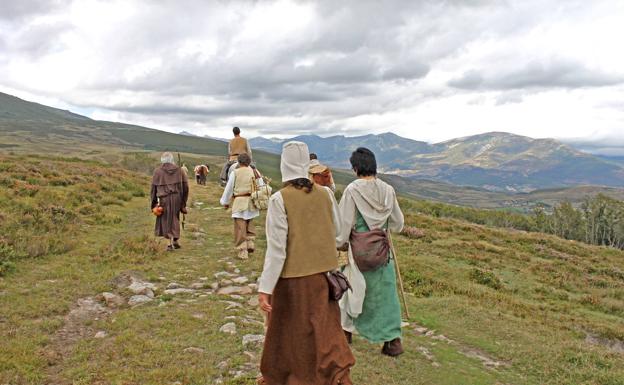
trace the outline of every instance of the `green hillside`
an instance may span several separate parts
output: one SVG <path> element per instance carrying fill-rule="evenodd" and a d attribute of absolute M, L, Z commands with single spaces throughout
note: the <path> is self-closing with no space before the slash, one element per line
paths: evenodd
<path fill-rule="evenodd" d="M 190 209 L 182 239 L 183 249 L 171 254 L 163 251 L 165 244 L 152 236 L 153 221 L 145 194 L 150 177 L 106 163 L 48 156 L 3 155 L 0 159 L 0 178 L 5 196 L 0 211 L 2 220 L 0 299 L 0 383 L 21 384 L 205 384 L 254 384 L 261 346 L 242 342 L 245 335 L 263 334 L 261 315 L 256 311 L 248 288 L 240 296 L 220 295 L 214 288 L 229 285 L 223 276 L 253 283 L 261 270 L 265 241 L 261 225 L 257 253 L 249 262 L 236 261 L 231 245 L 231 218 L 217 203 L 221 192 L 212 173 L 207 187 L 192 185 Z M 504 230 L 420 214 L 412 200 L 400 200 L 408 224 L 422 230 L 416 237 L 394 236 L 412 317 L 403 332 L 407 352 L 397 360 L 379 355 L 380 346 L 367 343 L 356 337 L 353 347 L 358 362 L 352 373 L 357 384 L 559 384 L 622 384 L 624 376 L 624 252 L 577 243 L 542 234 Z M 128 287 L 129 277 L 156 285 L 154 299 L 136 307 L 126 304 L 133 294 Z M 157 166 L 155 158 L 129 157 L 122 162 L 127 169 L 143 169 L 146 163 Z M 237 325 L 235 335 L 218 331 L 229 321 Z M 101 293 L 109 292 L 120 297 L 119 305 Z"/>
<path fill-rule="evenodd" d="M 226 144 L 218 140 L 170 133 L 134 125 L 93 120 L 73 113 L 22 100 L 13 96 L 0 93 L 0 151 L 27 154 L 53 154 L 58 153 L 111 163 L 120 162 L 129 157 L 146 158 L 140 152 L 169 150 L 182 153 L 183 161 L 189 164 L 210 163 L 213 170 L 218 170 L 225 159 Z M 575 204 L 582 202 L 586 196 L 601 193 L 617 199 L 624 199 L 624 190 L 604 187 L 577 187 L 533 192 L 529 194 L 515 194 L 489 191 L 482 188 L 467 187 L 434 180 L 414 180 L 386 174 L 384 178 L 402 194 L 408 197 L 475 207 L 494 208 L 512 208 L 526 211 L 536 206 L 551 207 L 563 200 L 568 200 Z M 367 135 L 362 145 L 370 146 L 380 154 L 380 162 L 389 156 L 386 150 L 394 148 L 399 149 L 405 140 L 395 135 L 386 134 L 381 136 Z M 279 185 L 279 155 L 254 149 L 254 159 L 261 169 Z M 302 140 L 314 140 L 313 146 L 332 145 L 328 148 L 337 156 L 337 151 L 342 151 L 339 156 L 346 160 L 348 149 L 357 147 L 356 138 L 341 137 L 342 142 L 335 144 L 332 138 L 323 139 L 311 136 L 298 138 Z M 440 151 L 438 147 L 426 149 L 427 143 L 410 141 L 410 148 L 403 148 L 399 151 L 406 160 L 415 148 L 427 152 Z M 352 171 L 334 169 L 334 178 L 338 184 L 345 185 L 354 178 Z M 280 145 L 271 141 L 270 151 L 277 151 Z M 323 157 L 323 148 L 311 147 Z M 461 176 L 470 179 L 472 174 L 467 171 Z M 467 179 L 464 184 L 475 184 Z"/>

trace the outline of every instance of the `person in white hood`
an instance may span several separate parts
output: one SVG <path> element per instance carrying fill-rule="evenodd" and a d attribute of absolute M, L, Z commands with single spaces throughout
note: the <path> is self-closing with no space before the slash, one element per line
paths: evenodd
<path fill-rule="evenodd" d="M 262 375 L 257 384 L 274 385 L 300 385 L 304 384 L 351 385 L 350 372 L 355 360 L 341 328 L 339 304 L 329 298 L 329 286 L 325 273 L 338 268 L 336 236 L 340 225 L 336 201 L 330 189 L 313 183 L 308 177 L 309 167 L 309 152 L 306 143 L 292 141 L 284 144 L 281 159 L 281 171 L 284 187 L 270 198 L 267 211 L 266 226 L 267 247 L 263 271 L 259 281 L 259 304 L 262 310 L 268 314 L 268 323 L 260 367 Z"/>
<path fill-rule="evenodd" d="M 353 285 L 353 292 L 347 292 L 341 301 L 342 323 L 349 342 L 354 331 L 372 343 L 384 343 L 382 353 L 391 356 L 397 356 L 404 352 L 401 342 L 401 311 L 396 281 L 394 257 L 389 250 L 387 262 L 371 271 L 360 272 L 354 260 L 352 251 L 350 246 L 349 263 L 343 270 Z M 394 189 L 389 185 L 376 177 L 377 169 L 375 156 L 369 149 L 359 148 L 351 155 L 350 162 L 358 178 L 347 186 L 342 196 L 339 206 L 341 220 L 340 233 L 336 240 L 340 246 L 350 242 L 352 231 L 360 233 L 378 229 L 397 232 L 403 230 L 404 218 L 399 206 Z"/>

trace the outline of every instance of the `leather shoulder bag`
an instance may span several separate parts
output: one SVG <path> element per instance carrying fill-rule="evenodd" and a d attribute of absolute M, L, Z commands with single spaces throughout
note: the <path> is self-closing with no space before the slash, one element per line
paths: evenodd
<path fill-rule="evenodd" d="M 354 260 L 356 264 L 361 272 L 373 271 L 385 265 L 389 262 L 389 253 L 390 247 L 386 230 L 380 229 L 374 229 L 366 232 L 357 232 L 352 229 L 350 236 L 350 242 Z"/>

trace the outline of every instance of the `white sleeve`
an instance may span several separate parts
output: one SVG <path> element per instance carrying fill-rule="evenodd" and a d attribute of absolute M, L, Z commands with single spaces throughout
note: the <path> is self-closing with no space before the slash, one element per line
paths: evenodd
<path fill-rule="evenodd" d="M 397 199 L 395 195 L 392 211 L 389 220 L 388 226 L 390 231 L 397 232 L 403 231 L 404 223 L 404 216 L 399 206 Z"/>
<path fill-rule="evenodd" d="M 338 247 L 342 246 L 349 241 L 351 230 L 354 224 L 355 220 L 356 207 L 349 188 L 347 187 L 344 192 L 338 207 L 339 211 L 339 216 L 341 223 L 340 228 L 340 232 L 336 239 Z"/>
<path fill-rule="evenodd" d="M 281 275 L 286 258 L 286 254 L 288 230 L 288 223 L 283 200 L 281 193 L 279 191 L 270 198 L 266 216 L 266 235 L 267 245 L 264 263 L 263 271 L 259 280 L 259 292 L 268 294 L 272 294 L 275 287 Z"/>
<path fill-rule="evenodd" d="M 238 162 L 236 160 L 236 162 L 232 164 L 228 170 L 228 180 L 233 175 L 235 170 L 236 170 L 238 166 Z"/>
<path fill-rule="evenodd" d="M 224 205 L 228 205 L 231 201 L 233 196 L 235 180 L 236 179 L 236 175 L 237 174 L 233 173 L 229 175 L 229 178 L 224 191 L 220 200 L 220 204 L 224 206 Z"/>
<path fill-rule="evenodd" d="M 251 147 L 249 141 L 247 141 L 247 152 L 250 158 L 252 158 L 252 154 Z"/>
<path fill-rule="evenodd" d="M 341 228 L 342 224 L 340 218 L 340 214 L 338 209 L 338 205 L 336 201 L 335 196 L 332 190 L 328 187 L 324 187 L 330 197 L 332 204 L 332 212 L 333 222 L 335 226 L 335 234 L 337 246 L 338 247 L 345 243 L 338 244 L 338 239 L 341 233 Z"/>

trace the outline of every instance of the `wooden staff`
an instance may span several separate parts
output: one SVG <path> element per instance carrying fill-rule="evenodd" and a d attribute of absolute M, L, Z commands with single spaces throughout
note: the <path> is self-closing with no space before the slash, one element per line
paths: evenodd
<path fill-rule="evenodd" d="M 410 317 L 407 303 L 402 279 L 399 265 L 395 249 L 390 232 L 388 230 L 388 237 L 392 253 L 394 257 L 397 279 L 399 286 L 402 301 L 403 301 L 406 320 L 409 320 Z"/>
<path fill-rule="evenodd" d="M 182 204 L 183 192 L 183 183 L 184 177 L 182 168 L 181 157 L 179 152 L 177 153 L 178 157 L 178 163 L 180 170 L 180 181 L 181 183 L 180 188 L 180 192 L 181 202 Z M 181 226 L 184 231 L 185 228 L 185 215 L 186 214 L 182 213 L 182 221 Z"/>

